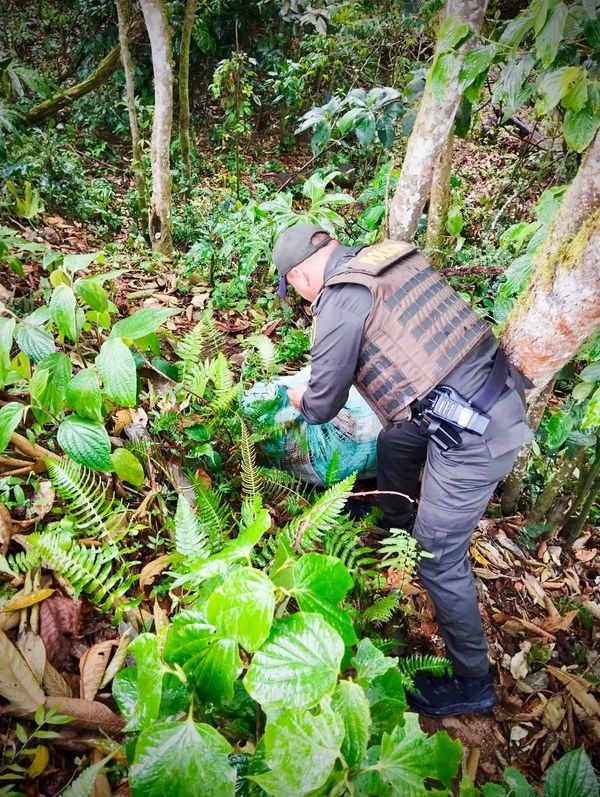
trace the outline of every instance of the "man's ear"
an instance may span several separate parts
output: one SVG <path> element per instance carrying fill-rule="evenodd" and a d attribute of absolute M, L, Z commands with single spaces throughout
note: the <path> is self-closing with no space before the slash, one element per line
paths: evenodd
<path fill-rule="evenodd" d="M 294 275 L 295 286 L 298 291 L 301 295 L 308 289 L 310 288 L 310 281 L 308 273 L 305 270 L 300 268 Z"/>

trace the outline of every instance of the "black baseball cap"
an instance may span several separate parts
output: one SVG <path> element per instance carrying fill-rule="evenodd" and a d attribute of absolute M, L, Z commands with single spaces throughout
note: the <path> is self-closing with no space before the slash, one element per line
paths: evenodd
<path fill-rule="evenodd" d="M 273 261 L 280 276 L 280 281 L 278 293 L 282 297 L 286 295 L 287 289 L 286 275 L 290 271 L 333 240 L 329 232 L 319 225 L 299 222 L 281 233 L 276 240 L 273 250 Z M 311 239 L 317 233 L 324 233 L 328 236 L 316 244 L 311 243 Z"/>

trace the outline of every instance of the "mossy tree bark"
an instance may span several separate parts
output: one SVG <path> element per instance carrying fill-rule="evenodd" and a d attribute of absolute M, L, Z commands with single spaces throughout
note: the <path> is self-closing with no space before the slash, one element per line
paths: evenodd
<path fill-rule="evenodd" d="M 546 238 L 536 254 L 528 290 L 521 295 L 509 317 L 502 339 L 504 348 L 512 362 L 540 389 L 550 381 L 558 370 L 573 358 L 584 341 L 600 328 L 600 131 L 585 155 L 575 178 L 568 190 Z"/>
<path fill-rule="evenodd" d="M 472 37 L 462 47 L 460 53 L 454 60 L 454 68 L 447 81 L 443 102 L 439 102 L 434 96 L 428 81 L 409 140 L 400 176 L 390 208 L 389 227 L 391 239 L 410 240 L 416 232 L 420 216 L 431 192 L 434 169 L 448 141 L 462 94 L 459 84 L 459 74 L 464 55 L 474 41 Z M 469 23 L 476 32 L 480 31 L 485 15 L 488 0 L 448 0 L 444 10 L 444 18 L 457 16 Z"/>
<path fill-rule="evenodd" d="M 173 76 L 170 33 L 163 0 L 139 0 L 142 10 L 151 46 L 154 82 L 155 100 L 151 147 L 152 179 L 152 195 L 148 215 L 150 237 L 153 249 L 168 256 L 172 255 L 172 208 L 170 158 L 170 147 L 173 117 Z"/>
<path fill-rule="evenodd" d="M 184 17 L 182 32 L 179 71 L 179 135 L 182 159 L 184 163 L 186 173 L 189 179 L 191 173 L 190 144 L 190 111 L 189 88 L 189 71 L 190 49 L 193 25 L 197 7 L 197 0 L 187 0 Z"/>
<path fill-rule="evenodd" d="M 509 317 L 501 340 L 509 359 L 535 384 L 530 399 L 530 410 L 541 404 L 543 411 L 555 374 L 575 356 L 583 342 L 600 329 L 600 131 L 585 155 L 575 178 L 567 191 L 546 239 L 536 254 L 528 290 L 521 295 Z M 529 446 L 520 452 L 511 475 L 506 481 L 502 498 L 502 508 L 506 515 L 514 513 L 526 470 Z"/>
<path fill-rule="evenodd" d="M 53 97 L 32 107 L 26 115 L 26 121 L 30 124 L 36 124 L 45 119 L 54 116 L 60 111 L 70 106 L 73 102 L 89 93 L 105 82 L 118 67 L 121 54 L 121 45 L 119 44 L 111 50 L 92 72 L 81 82 L 62 91 Z M 128 41 L 132 41 L 141 34 L 143 27 L 140 23 L 135 23 L 128 28 L 127 37 Z"/>
<path fill-rule="evenodd" d="M 443 256 L 440 250 L 444 242 L 445 234 L 445 223 L 450 201 L 451 191 L 450 179 L 451 179 L 453 149 L 454 141 L 454 133 L 451 131 L 433 173 L 427 226 L 426 247 L 432 251 L 428 253 L 428 258 L 432 265 L 439 267 Z"/>
<path fill-rule="evenodd" d="M 137 192 L 142 210 L 146 209 L 145 184 L 142 161 L 142 149 L 137 114 L 135 96 L 135 87 L 133 63 L 129 48 L 127 31 L 130 14 L 130 6 L 128 0 L 115 0 L 117 10 L 120 48 L 120 56 L 125 78 L 126 99 L 132 143 L 132 165 Z"/>

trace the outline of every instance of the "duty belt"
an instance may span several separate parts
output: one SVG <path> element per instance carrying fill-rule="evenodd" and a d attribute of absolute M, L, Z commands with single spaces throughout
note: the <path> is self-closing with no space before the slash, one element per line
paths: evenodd
<path fill-rule="evenodd" d="M 503 351 L 499 348 L 495 355 L 491 370 L 485 382 L 471 399 L 467 399 L 452 387 L 444 384 L 439 385 L 428 395 L 415 414 L 412 420 L 417 424 L 422 434 L 430 438 L 443 450 L 461 447 L 462 443 L 460 433 L 465 430 L 482 437 L 490 421 L 489 410 L 504 391 L 510 381 L 508 361 Z"/>

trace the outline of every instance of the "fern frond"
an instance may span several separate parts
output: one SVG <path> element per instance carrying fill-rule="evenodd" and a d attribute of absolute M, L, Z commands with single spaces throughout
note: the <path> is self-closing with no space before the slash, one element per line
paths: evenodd
<path fill-rule="evenodd" d="M 222 416 L 231 413 L 234 407 L 239 403 L 239 399 L 241 392 L 241 384 L 235 384 L 223 392 L 215 395 L 210 404 L 211 409 L 216 416 Z"/>
<path fill-rule="evenodd" d="M 353 576 L 360 576 L 372 579 L 379 579 L 379 573 L 373 567 L 379 560 L 373 554 L 373 549 L 360 543 L 360 534 L 353 528 L 340 530 L 324 536 L 322 544 L 324 553 L 339 558 Z M 360 580 L 357 580 L 357 585 L 360 585 Z"/>
<path fill-rule="evenodd" d="M 384 555 L 382 560 L 380 566 L 385 568 L 392 567 L 405 573 L 410 578 L 413 574 L 420 559 L 426 556 L 432 556 L 419 549 L 418 543 L 410 533 L 403 529 L 399 529 L 391 528 L 389 535 L 380 545 L 380 552 Z"/>
<path fill-rule="evenodd" d="M 75 596 L 85 593 L 91 602 L 104 612 L 115 611 L 118 615 L 124 601 L 124 594 L 134 581 L 134 576 L 128 574 L 124 564 L 114 573 L 114 562 L 118 555 L 118 549 L 114 546 L 105 546 L 101 548 L 87 548 L 52 532 L 39 534 L 30 534 L 27 539 L 31 547 L 43 560 L 46 566 L 56 572 L 69 582 Z"/>
<path fill-rule="evenodd" d="M 325 485 L 332 485 L 338 481 L 338 477 L 340 461 L 340 449 L 335 449 L 332 456 L 327 465 L 324 481 Z"/>
<path fill-rule="evenodd" d="M 339 525 L 339 518 L 346 502 L 351 493 L 357 474 L 352 474 L 328 489 L 303 513 L 292 521 L 283 531 L 293 550 L 313 550 L 322 540 L 325 533 Z"/>
<path fill-rule="evenodd" d="M 203 397 L 207 386 L 214 376 L 215 360 L 207 359 L 206 361 L 190 364 L 179 363 L 179 371 L 180 379 L 184 388 L 195 396 L 201 398 Z"/>
<path fill-rule="evenodd" d="M 362 619 L 366 622 L 376 625 L 381 625 L 390 621 L 399 605 L 399 596 L 393 593 L 383 597 L 370 606 L 363 612 Z"/>
<path fill-rule="evenodd" d="M 203 312 L 201 319 L 196 325 L 179 343 L 177 347 L 177 353 L 181 360 L 180 367 L 187 368 L 197 364 L 202 360 L 208 357 L 214 357 L 222 346 L 224 335 L 216 328 L 211 311 L 208 309 Z"/>
<path fill-rule="evenodd" d="M 25 573 L 40 565 L 41 559 L 38 553 L 31 549 L 27 551 L 20 551 L 14 554 L 7 556 L 0 554 L 0 573 L 4 573 L 13 577 L 17 576 L 21 573 Z"/>
<path fill-rule="evenodd" d="M 200 520 L 193 511 L 185 497 L 179 495 L 175 517 L 175 545 L 177 553 L 190 560 L 206 559 L 210 554 L 207 535 L 202 528 Z"/>
<path fill-rule="evenodd" d="M 219 350 L 215 362 L 214 371 L 212 379 L 216 395 L 220 396 L 229 391 L 234 386 L 234 375 L 224 354 Z"/>
<path fill-rule="evenodd" d="M 429 654 L 427 655 L 416 655 L 400 659 L 397 666 L 402 677 L 405 688 L 409 690 L 414 689 L 414 678 L 416 674 L 423 671 L 428 672 L 435 676 L 452 675 L 452 663 L 448 659 Z"/>
<path fill-rule="evenodd" d="M 106 499 L 106 488 L 97 474 L 67 458 L 57 459 L 45 459 L 50 479 L 57 494 L 65 503 L 68 514 L 72 516 L 78 530 L 103 538 L 110 537 L 115 530 L 118 523 L 114 499 Z"/>
<path fill-rule="evenodd" d="M 210 552 L 214 553 L 221 549 L 230 529 L 231 515 L 229 507 L 222 502 L 220 495 L 202 483 L 198 482 L 194 484 L 196 503 L 196 508 L 203 532 L 207 536 Z"/>
<path fill-rule="evenodd" d="M 274 504 L 280 504 L 291 498 L 299 505 L 306 505 L 308 502 L 308 491 L 303 483 L 291 474 L 274 468 L 270 468 L 263 466 L 258 466 L 257 469 L 262 481 L 262 488 L 264 497 Z"/>
<path fill-rule="evenodd" d="M 261 370 L 268 376 L 275 372 L 277 365 L 277 355 L 275 346 L 272 340 L 266 335 L 256 334 L 246 338 L 243 344 L 245 348 L 254 348 L 255 357 Z"/>
<path fill-rule="evenodd" d="M 244 496 L 252 500 L 257 496 L 261 494 L 262 484 L 261 476 L 256 464 L 256 452 L 245 423 L 240 418 L 240 441 L 241 469 L 242 487 Z"/>

